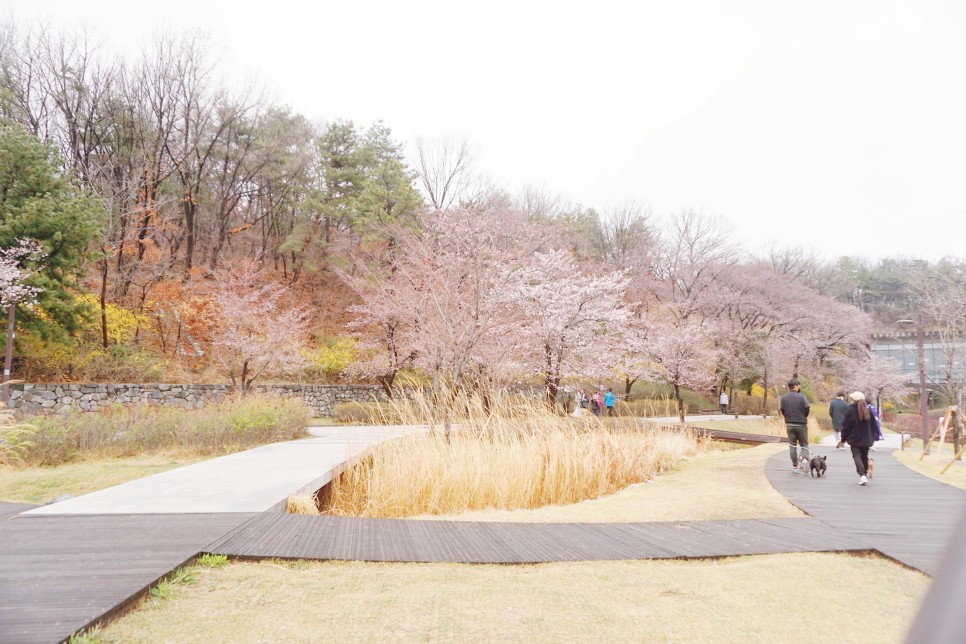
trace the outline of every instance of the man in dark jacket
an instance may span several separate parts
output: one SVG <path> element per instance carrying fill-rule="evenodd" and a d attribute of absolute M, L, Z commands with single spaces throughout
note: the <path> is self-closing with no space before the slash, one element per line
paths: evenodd
<path fill-rule="evenodd" d="M 829 409 L 837 449 L 842 449 L 842 441 L 841 432 L 846 411 L 850 405 L 845 400 L 845 392 L 839 391 L 834 399 L 830 402 Z"/>
<path fill-rule="evenodd" d="M 780 398 L 780 411 L 785 421 L 793 472 L 798 472 L 799 453 L 796 445 L 807 448 L 808 444 L 807 421 L 810 409 L 809 403 L 806 397 L 800 393 L 800 383 L 797 379 L 793 379 L 788 382 L 789 391 Z"/>

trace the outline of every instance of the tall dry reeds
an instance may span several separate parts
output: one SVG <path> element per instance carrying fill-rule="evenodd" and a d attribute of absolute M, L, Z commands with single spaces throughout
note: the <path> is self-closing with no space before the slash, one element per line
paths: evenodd
<path fill-rule="evenodd" d="M 16 422 L 13 411 L 8 408 L 0 402 L 0 464 L 9 465 L 22 463 L 23 455 L 35 445 L 32 439 L 35 433 L 35 427 L 29 424 Z"/>
<path fill-rule="evenodd" d="M 435 396 L 416 393 L 398 407 L 395 416 L 431 425 L 430 433 L 410 436 L 378 447 L 332 482 L 323 498 L 324 512 L 356 516 L 394 518 L 425 514 L 447 514 L 470 510 L 531 508 L 554 504 L 568 504 L 609 494 L 671 468 L 681 457 L 697 451 L 700 442 L 691 431 L 681 428 L 644 429 L 629 421 L 560 417 L 535 400 L 505 394 L 479 395 L 445 393 Z"/>

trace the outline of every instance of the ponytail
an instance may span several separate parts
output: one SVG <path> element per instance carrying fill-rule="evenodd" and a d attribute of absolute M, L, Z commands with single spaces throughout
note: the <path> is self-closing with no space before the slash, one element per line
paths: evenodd
<path fill-rule="evenodd" d="M 868 405 L 864 400 L 861 400 L 856 402 L 858 421 L 865 422 L 870 420 L 871 416 Z"/>

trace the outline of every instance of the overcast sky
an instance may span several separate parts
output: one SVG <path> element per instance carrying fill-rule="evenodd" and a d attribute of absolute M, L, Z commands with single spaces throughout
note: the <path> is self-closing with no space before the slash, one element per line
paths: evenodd
<path fill-rule="evenodd" d="M 277 100 L 313 119 L 348 118 L 365 125 L 379 118 L 410 146 L 416 136 L 463 135 L 475 144 L 481 169 L 513 192 L 530 183 L 601 210 L 630 199 L 649 204 L 658 217 L 690 207 L 725 218 L 748 249 L 772 243 L 802 245 L 826 255 L 966 257 L 966 1 L 915 1 L 705 2 L 694 0 L 655 2 L 537 2 L 317 1 L 176 0 L 144 5 L 106 0 L 0 0 L 0 16 L 49 19 L 55 24 L 87 23 L 98 28 L 110 42 L 130 51 L 162 29 L 199 27 L 211 32 L 213 46 L 231 69 L 252 72 L 270 85 Z"/>

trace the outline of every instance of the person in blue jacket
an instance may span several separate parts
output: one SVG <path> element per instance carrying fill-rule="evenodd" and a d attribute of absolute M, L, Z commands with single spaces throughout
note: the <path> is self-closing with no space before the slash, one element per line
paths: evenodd
<path fill-rule="evenodd" d="M 611 388 L 608 388 L 604 396 L 604 405 L 606 408 L 608 416 L 614 416 L 615 396 Z"/>

